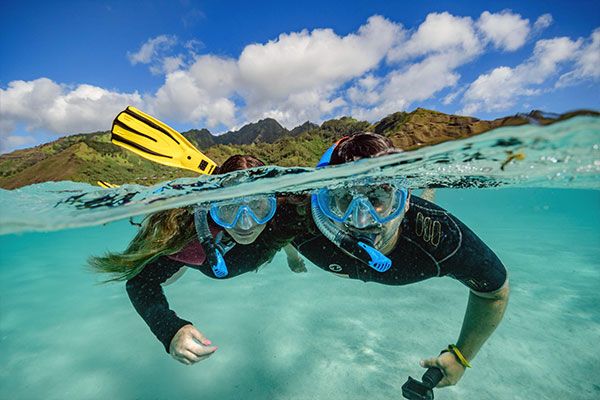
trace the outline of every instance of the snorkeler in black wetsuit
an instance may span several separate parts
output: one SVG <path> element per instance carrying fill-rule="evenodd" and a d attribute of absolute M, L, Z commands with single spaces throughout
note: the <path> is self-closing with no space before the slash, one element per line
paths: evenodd
<path fill-rule="evenodd" d="M 193 324 L 189 321 L 182 319 L 170 308 L 161 285 L 166 282 L 183 268 L 187 267 L 195 269 L 212 279 L 229 279 L 255 270 L 262 265 L 269 262 L 277 252 L 286 246 L 304 225 L 304 219 L 297 214 L 295 204 L 283 204 L 278 207 L 277 212 L 257 238 L 250 244 L 237 244 L 224 254 L 228 272 L 226 277 L 216 278 L 210 265 L 206 262 L 196 266 L 194 261 L 186 262 L 185 257 L 170 256 L 164 256 L 149 264 L 138 274 L 127 281 L 126 286 L 127 292 L 134 307 L 169 354 L 174 336 L 182 327 Z M 233 239 L 224 233 L 224 240 L 233 245 Z"/>
<path fill-rule="evenodd" d="M 449 276 L 461 281 L 475 292 L 492 292 L 502 287 L 507 278 L 506 270 L 496 255 L 467 227 L 454 216 L 434 204 L 415 196 L 411 196 L 408 210 L 405 214 L 400 227 L 400 232 L 395 248 L 385 255 L 392 260 L 392 267 L 384 272 L 378 272 L 361 261 L 349 255 L 331 242 L 313 226 L 309 231 L 296 237 L 293 243 L 300 253 L 320 268 L 344 277 L 389 285 L 405 285 L 436 277 Z"/>
<path fill-rule="evenodd" d="M 217 348 L 190 322 L 180 318 L 170 308 L 161 286 L 162 283 L 175 280 L 185 271 L 184 266 L 189 266 L 212 278 L 227 279 L 254 270 L 271 260 L 277 251 L 283 248 L 288 255 L 288 265 L 293 272 L 305 272 L 303 262 L 290 242 L 304 224 L 304 219 L 295 212 L 297 202 L 302 201 L 294 196 L 257 195 L 213 203 L 163 211 L 146 216 L 141 228 L 124 252 L 107 254 L 101 257 L 91 257 L 90 264 L 99 271 L 112 274 L 114 280 L 127 280 L 127 292 L 135 308 L 171 356 L 178 361 L 188 365 L 193 364 L 210 356 Z M 226 173 L 265 165 L 253 156 L 234 155 L 222 164 L 217 172 Z"/>
<path fill-rule="evenodd" d="M 473 232 L 455 217 L 436 205 L 410 194 L 402 178 L 383 180 L 361 180 L 341 187 L 323 188 L 312 195 L 311 208 L 314 224 L 304 233 L 297 236 L 292 243 L 298 250 L 320 268 L 345 277 L 390 285 L 405 285 L 434 277 L 447 276 L 455 278 L 471 289 L 469 301 L 460 336 L 456 345 L 451 345 L 438 356 L 422 361 L 421 366 L 425 368 L 435 367 L 441 370 L 443 377 L 437 386 L 441 387 L 456 384 L 483 344 L 502 320 L 509 296 L 507 271 L 498 258 Z M 325 153 L 317 167 L 335 165 L 398 152 L 387 137 L 370 133 L 361 133 L 340 140 Z"/>

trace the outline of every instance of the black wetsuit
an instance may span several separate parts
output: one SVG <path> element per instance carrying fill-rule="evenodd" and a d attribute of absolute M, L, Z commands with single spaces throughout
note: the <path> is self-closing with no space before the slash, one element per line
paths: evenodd
<path fill-rule="evenodd" d="M 322 269 L 351 278 L 391 285 L 404 285 L 439 276 L 452 276 L 477 292 L 490 292 L 499 289 L 505 282 L 507 273 L 499 259 L 474 233 L 456 218 L 441 208 L 416 196 L 412 196 L 409 210 L 406 214 L 401 225 L 402 232 L 395 248 L 388 256 L 394 264 L 387 272 L 379 273 L 342 251 L 319 232 L 313 222 L 307 207 L 299 213 L 297 207 L 279 207 L 275 217 L 255 242 L 249 245 L 235 245 L 225 256 L 229 273 L 225 280 L 253 270 L 272 259 L 276 252 L 290 242 L 308 259 Z M 161 285 L 186 264 L 164 257 L 146 266 L 138 275 L 127 282 L 127 291 L 133 305 L 168 352 L 172 338 L 181 327 L 192 322 L 181 319 L 171 310 Z M 211 278 L 215 278 L 211 269 L 207 264 L 199 266 L 190 266 Z"/>
<path fill-rule="evenodd" d="M 136 310 L 168 352 L 172 338 L 181 327 L 192 323 L 181 318 L 170 308 L 161 285 L 186 265 L 191 268 L 198 270 L 208 277 L 217 279 L 208 264 L 199 265 L 188 265 L 182 262 L 173 260 L 165 256 L 149 264 L 137 275 L 126 283 L 126 288 L 130 299 Z M 270 261 L 281 248 L 290 243 L 294 236 L 304 228 L 305 218 L 297 212 L 297 207 L 289 205 L 279 205 L 275 217 L 268 223 L 266 228 L 252 244 L 246 245 L 236 245 L 224 255 L 228 271 L 228 276 L 218 279 L 229 279 L 247 272 L 254 271 L 260 266 Z"/>
<path fill-rule="evenodd" d="M 489 247 L 466 226 L 450 213 L 430 202 L 415 196 L 411 196 L 410 206 L 401 224 L 401 233 L 393 251 L 387 255 L 392 261 L 392 266 L 388 271 L 380 273 L 341 250 L 313 227 L 294 239 L 293 244 L 299 252 L 320 268 L 343 276 L 368 282 L 375 282 L 390 285 L 405 285 L 434 277 L 449 276 L 457 279 L 476 292 L 492 292 L 502 287 L 506 280 L 507 273 L 502 263 Z"/>

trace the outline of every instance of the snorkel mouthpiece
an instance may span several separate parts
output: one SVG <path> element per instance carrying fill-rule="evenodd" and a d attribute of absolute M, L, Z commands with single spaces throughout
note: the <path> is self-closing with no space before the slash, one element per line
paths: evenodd
<path fill-rule="evenodd" d="M 365 241 L 358 240 L 347 234 L 342 234 L 339 246 L 348 253 L 371 267 L 378 272 L 383 273 L 390 269 L 392 264 L 391 260 L 371 245 L 364 242 Z"/>
<path fill-rule="evenodd" d="M 207 211 L 201 207 L 197 207 L 194 211 L 194 220 L 197 236 L 206 254 L 206 258 L 216 278 L 225 278 L 228 274 L 226 263 L 220 251 L 217 246 L 208 226 Z"/>
<path fill-rule="evenodd" d="M 362 242 L 358 242 L 358 246 L 365 250 L 372 259 L 368 263 L 372 268 L 379 272 L 386 272 L 390 268 L 392 264 L 391 260 L 382 253 L 370 246 Z"/>
<path fill-rule="evenodd" d="M 223 278 L 228 275 L 228 272 L 225 261 L 220 251 L 219 250 L 215 250 L 214 254 L 216 255 L 216 261 L 217 262 L 211 263 L 211 268 L 214 274 L 217 278 Z"/>
<path fill-rule="evenodd" d="M 216 278 L 223 278 L 228 275 L 227 267 L 224 259 L 220 251 L 215 244 L 214 240 L 204 240 L 202 243 L 203 248 L 205 249 L 207 260 Z"/>

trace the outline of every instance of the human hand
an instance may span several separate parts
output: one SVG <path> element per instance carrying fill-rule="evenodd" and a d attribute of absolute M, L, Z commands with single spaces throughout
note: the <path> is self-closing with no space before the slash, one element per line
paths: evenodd
<path fill-rule="evenodd" d="M 287 257 L 288 266 L 290 270 L 296 273 L 298 273 L 307 272 L 307 268 L 305 266 L 303 259 L 297 256 L 295 257 L 291 256 L 293 257 Z"/>
<path fill-rule="evenodd" d="M 440 369 L 444 376 L 437 386 L 438 388 L 442 387 L 455 385 L 461 378 L 465 371 L 465 367 L 458 361 L 453 353 L 449 352 L 446 352 L 436 357 L 420 361 L 420 365 L 424 368 L 436 367 Z"/>
<path fill-rule="evenodd" d="M 204 337 L 204 335 L 192 325 L 188 324 L 180 328 L 171 341 L 169 352 L 174 359 L 186 365 L 191 365 L 199 361 L 201 361 L 209 357 L 217 350 L 217 346 L 211 346 L 211 341 Z"/>
<path fill-rule="evenodd" d="M 304 262 L 297 249 L 290 243 L 283 248 L 287 256 L 287 260 L 288 266 L 290 270 L 296 273 L 307 272 Z"/>

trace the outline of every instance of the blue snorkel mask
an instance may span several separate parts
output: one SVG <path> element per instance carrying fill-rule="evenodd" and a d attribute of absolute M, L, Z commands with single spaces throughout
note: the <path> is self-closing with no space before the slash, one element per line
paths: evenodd
<path fill-rule="evenodd" d="M 324 188 L 311 195 L 311 209 L 314 221 L 321 232 L 331 241 L 347 253 L 365 263 L 378 272 L 386 272 L 392 265 L 391 260 L 374 247 L 373 240 L 366 235 L 355 237 L 346 232 L 335 224 L 333 221 L 361 229 L 371 226 L 379 226 L 401 216 L 404 211 L 408 195 L 407 189 L 399 181 L 392 183 L 379 183 L 369 182 L 349 188 L 345 187 L 332 189 Z M 317 168 L 328 166 L 337 142 L 326 151 L 318 163 Z"/>
<path fill-rule="evenodd" d="M 242 230 L 247 230 L 258 224 L 264 224 L 274 217 L 277 203 L 274 195 L 268 196 L 258 196 L 238 198 L 227 201 L 215 203 L 210 207 L 210 215 L 217 224 L 228 229 L 232 229 L 238 225 Z"/>
<path fill-rule="evenodd" d="M 228 251 L 234 246 L 225 246 L 221 242 L 214 239 L 208 225 L 208 213 L 214 221 L 214 222 L 227 229 L 231 229 L 238 227 L 244 230 L 248 230 L 257 225 L 264 224 L 271 220 L 275 214 L 277 202 L 275 196 L 271 195 L 269 196 L 258 196 L 238 198 L 221 202 L 213 203 L 208 212 L 207 208 L 199 205 L 194 210 L 194 220 L 198 239 L 205 251 L 208 264 L 210 265 L 214 275 L 218 278 L 225 278 L 228 274 L 226 263 L 223 256 Z"/>
<path fill-rule="evenodd" d="M 361 230 L 372 225 L 381 225 L 393 220 L 400 216 L 404 211 L 408 194 L 407 190 L 401 182 L 383 183 L 366 182 L 352 187 L 343 187 L 332 189 L 324 188 L 319 190 L 316 194 L 319 207 L 327 217 L 336 222 L 346 224 Z"/>

